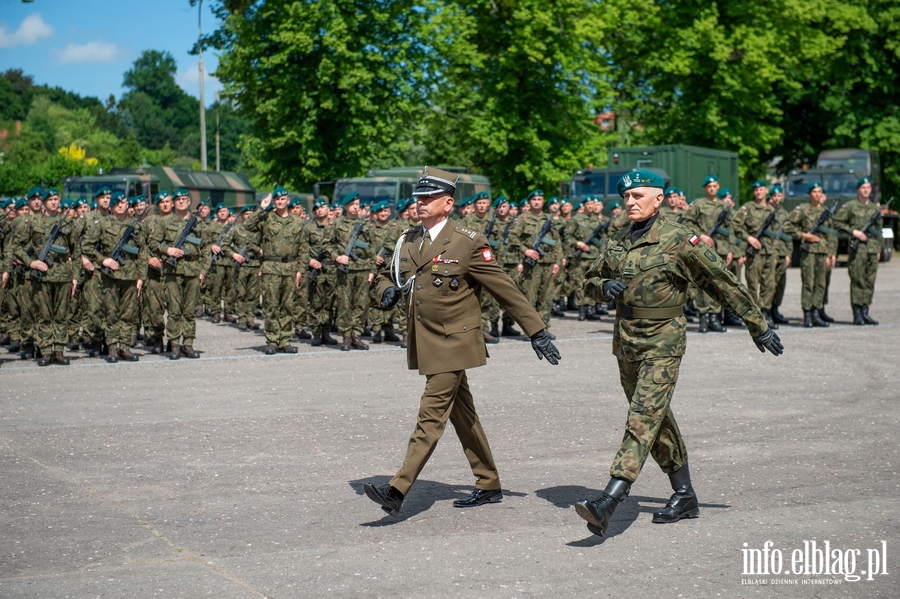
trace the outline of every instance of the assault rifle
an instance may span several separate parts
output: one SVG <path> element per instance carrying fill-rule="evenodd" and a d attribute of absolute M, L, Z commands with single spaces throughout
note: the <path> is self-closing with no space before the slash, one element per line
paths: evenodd
<path fill-rule="evenodd" d="M 595 242 L 599 240 L 602 235 L 607 231 L 611 224 L 612 218 L 608 219 L 593 230 L 591 234 L 582 242 L 588 245 L 596 245 Z M 584 252 L 583 250 L 578 249 L 574 252 L 574 256 L 577 260 L 581 258 Z"/>
<path fill-rule="evenodd" d="M 510 219 L 510 221 L 505 227 L 502 234 L 502 238 L 503 244 L 508 243 L 508 237 L 512 227 L 515 223 L 515 219 Z"/>
<path fill-rule="evenodd" d="M 729 208 L 725 207 L 719 215 L 711 228 L 707 234 L 710 238 L 717 233 L 723 236 L 727 237 L 731 235 L 731 232 L 723 228 L 722 227 L 729 214 Z"/>
<path fill-rule="evenodd" d="M 812 229 L 808 233 L 812 235 L 818 235 L 820 233 L 836 235 L 838 231 L 824 226 L 825 221 L 832 217 L 839 201 L 835 200 L 831 207 L 826 209 L 820 216 Z M 800 245 L 801 250 L 809 252 L 811 246 L 811 242 L 802 242 Z"/>
<path fill-rule="evenodd" d="M 148 201 L 148 205 L 144 210 L 132 223 L 127 226 L 110 255 L 110 258 L 117 262 L 120 267 L 124 265 L 126 258 L 125 254 L 130 254 L 135 256 L 139 254 L 139 249 L 127 243 L 133 234 L 135 228 L 144 218 L 152 205 Z M 108 267 L 101 267 L 101 273 L 111 278 L 114 278 L 114 271 Z"/>
<path fill-rule="evenodd" d="M 238 277 L 240 269 L 243 263 L 239 262 L 235 259 L 233 266 L 234 271 L 233 276 L 236 281 Z M 248 245 L 245 244 L 238 253 L 238 254 L 246 260 L 248 256 Z"/>
<path fill-rule="evenodd" d="M 365 249 L 369 247 L 368 242 L 357 241 L 367 223 L 366 219 L 360 218 L 352 231 L 344 250 L 343 255 L 348 257 L 354 261 L 359 259 L 354 250 L 358 248 Z M 350 271 L 347 265 L 338 264 L 337 269 L 341 272 L 346 274 Z"/>
<path fill-rule="evenodd" d="M 545 238 L 553 223 L 553 215 L 550 214 L 540 230 L 536 238 L 531 247 L 531 249 L 538 252 L 541 257 L 545 253 L 541 247 L 542 243 L 551 246 L 555 246 L 556 244 L 555 240 Z M 522 262 L 530 267 L 534 267 L 537 263 L 537 261 L 526 256 Z"/>
<path fill-rule="evenodd" d="M 765 241 L 762 237 L 775 220 L 777 214 L 777 210 L 773 209 L 768 215 L 762 225 L 755 234 L 754 237 L 759 240 L 762 246 L 765 246 Z M 745 254 L 751 259 L 759 250 L 748 244 Z"/>
<path fill-rule="evenodd" d="M 63 225 L 68 217 L 67 210 L 58 220 L 51 230 L 47 239 L 35 259 L 45 263 L 49 268 L 53 265 L 55 261 L 51 254 L 52 253 L 63 255 L 67 254 L 67 249 L 62 246 L 55 245 L 55 241 L 61 232 Z M 30 275 L 32 279 L 39 281 L 43 279 L 44 273 L 36 269 L 32 269 Z"/>
<path fill-rule="evenodd" d="M 882 210 L 886 208 L 890 205 L 894 198 L 892 197 L 883 205 L 879 206 L 864 227 L 859 230 L 867 235 L 877 234 L 877 231 L 872 229 L 882 213 Z M 854 237 L 850 243 L 849 249 L 854 251 L 857 250 L 860 243 L 860 240 Z"/>
<path fill-rule="evenodd" d="M 216 244 L 217 246 L 221 247 L 226 237 L 231 231 L 234 227 L 234 224 L 231 224 L 225 228 L 220 238 Z M 213 254 L 211 262 L 210 271 L 212 273 L 216 273 L 217 269 L 217 265 L 219 254 Z"/>
<path fill-rule="evenodd" d="M 311 268 L 308 277 L 309 282 L 313 282 L 317 281 L 319 274 L 325 271 L 325 266 L 323 262 L 321 269 Z M 325 250 L 320 250 L 317 254 L 315 259 L 321 263 L 326 255 Z"/>
<path fill-rule="evenodd" d="M 501 245 L 500 242 L 490 239 L 495 223 L 497 215 L 497 211 L 495 210 L 492 215 L 487 224 L 484 231 L 484 235 L 488 240 L 489 245 L 493 247 L 498 247 Z"/>
<path fill-rule="evenodd" d="M 200 208 L 210 202 L 210 197 L 199 204 L 197 210 L 193 212 L 187 221 L 181 233 L 171 247 L 184 251 L 184 247 L 185 243 L 191 243 L 195 245 L 200 245 L 202 240 L 192 235 L 191 232 L 196 224 L 198 219 Z M 173 268 L 177 266 L 178 258 L 170 256 L 165 260 Z"/>

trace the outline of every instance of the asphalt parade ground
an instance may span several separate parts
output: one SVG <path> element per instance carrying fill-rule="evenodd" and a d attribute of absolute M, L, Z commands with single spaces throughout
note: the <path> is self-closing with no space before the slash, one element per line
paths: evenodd
<path fill-rule="evenodd" d="M 563 359 L 557 368 L 537 359 L 528 342 L 505 339 L 491 348 L 488 366 L 469 371 L 470 385 L 502 478 L 503 503 L 456 510 L 451 502 L 471 492 L 474 481 L 451 426 L 395 519 L 386 515 L 363 494 L 363 482 L 383 483 L 400 467 L 425 379 L 406 369 L 405 350 L 389 344 L 346 353 L 299 343 L 299 355 L 264 356 L 262 332 L 239 332 L 234 326 L 198 323 L 199 360 L 170 361 L 138 351 L 140 363 L 111 365 L 75 352 L 71 366 L 41 368 L 0 352 L 0 596 L 46 598 L 553 597 L 705 598 L 716 597 L 900 597 L 900 443 L 900 367 L 900 259 L 881 265 L 871 314 L 881 326 L 852 327 L 846 267 L 835 270 L 827 311 L 839 321 L 826 330 L 800 328 L 799 271 L 791 268 L 783 312 L 793 323 L 780 329 L 785 355 L 760 354 L 744 329 L 700 336 L 690 324 L 687 350 L 672 406 L 687 444 L 693 481 L 701 502 L 700 518 L 667 525 L 652 524 L 651 513 L 664 505 L 672 490 L 652 459 L 614 517 L 608 538 L 591 535 L 571 505 L 602 490 L 623 430 L 626 406 L 611 348 L 612 320 L 578 323 L 573 312 L 552 324 Z"/>

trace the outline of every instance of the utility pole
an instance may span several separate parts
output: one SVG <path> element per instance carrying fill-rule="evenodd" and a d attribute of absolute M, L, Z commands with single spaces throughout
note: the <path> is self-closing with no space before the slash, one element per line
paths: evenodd
<path fill-rule="evenodd" d="M 204 100 L 204 71 L 202 55 L 202 28 L 201 24 L 202 10 L 202 0 L 198 1 L 198 53 L 199 59 L 198 63 L 199 73 L 199 87 L 200 121 L 201 167 L 203 171 L 208 170 L 207 158 L 206 135 L 206 120 Z"/>
<path fill-rule="evenodd" d="M 216 167 L 216 171 L 221 171 L 220 154 L 220 98 L 218 94 L 216 94 L 216 120 L 215 143 Z"/>

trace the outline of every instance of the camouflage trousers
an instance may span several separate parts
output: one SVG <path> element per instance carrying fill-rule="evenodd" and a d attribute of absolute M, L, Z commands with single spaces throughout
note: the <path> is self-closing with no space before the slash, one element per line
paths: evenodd
<path fill-rule="evenodd" d="M 530 304 L 534 307 L 541 317 L 546 327 L 549 329 L 552 303 L 555 298 L 553 294 L 557 288 L 552 273 L 552 265 L 537 264 L 534 268 L 526 266 L 518 282 L 521 290 Z"/>
<path fill-rule="evenodd" d="M 79 280 L 74 297 L 70 297 L 68 308 L 68 313 L 66 321 L 66 330 L 68 339 L 76 339 L 80 336 L 81 326 L 81 316 L 83 300 L 83 280 Z"/>
<path fill-rule="evenodd" d="M 504 271 L 512 280 L 521 291 L 522 289 L 520 276 L 518 273 L 518 263 L 506 263 L 502 265 Z M 502 322 L 506 325 L 512 326 L 515 320 L 504 311 L 502 315 Z"/>
<path fill-rule="evenodd" d="M 168 340 L 173 344 L 180 344 L 192 346 L 196 336 L 196 324 L 195 313 L 200 297 L 200 281 L 198 276 L 192 276 L 173 274 L 165 274 L 164 279 L 164 286 L 168 317 L 166 325 L 166 332 Z"/>
<path fill-rule="evenodd" d="M 295 288 L 293 323 L 295 328 L 300 329 L 311 326 L 311 317 L 309 291 L 309 283 L 307 274 L 305 272 L 299 286 Z"/>
<path fill-rule="evenodd" d="M 35 344 L 42 354 L 47 355 L 51 352 L 64 350 L 67 342 L 67 333 L 66 329 L 68 313 L 68 305 L 72 290 L 72 281 L 52 282 L 31 280 L 31 288 L 35 313 Z"/>
<path fill-rule="evenodd" d="M 6 321 L 6 326 L 5 331 L 13 342 L 23 340 L 21 311 L 19 302 L 20 288 L 25 285 L 24 279 L 24 275 L 18 275 L 12 272 L 4 294 L 4 302 L 2 306 L 4 320 Z"/>
<path fill-rule="evenodd" d="M 224 265 L 225 260 L 221 260 L 222 264 L 217 265 L 214 272 L 210 271 L 204 282 L 203 288 L 205 297 L 204 300 L 204 308 L 214 315 L 221 314 L 223 309 L 228 313 L 229 284 L 231 280 L 230 274 L 234 271 Z"/>
<path fill-rule="evenodd" d="M 852 305 L 858 305 L 869 306 L 872 302 L 878 267 L 879 254 L 851 250 L 848 257 L 848 272 L 850 279 L 850 299 Z"/>
<path fill-rule="evenodd" d="M 360 336 L 363 332 L 369 300 L 368 290 L 369 286 L 368 280 L 369 270 L 360 270 L 347 273 L 338 272 L 336 276 L 337 318 L 337 326 L 340 333 L 345 336 Z"/>
<path fill-rule="evenodd" d="M 800 264 L 801 274 L 801 304 L 804 311 L 823 308 L 825 304 L 826 287 L 827 283 L 826 254 L 820 253 L 801 252 Z"/>
<path fill-rule="evenodd" d="M 771 293 L 772 297 L 770 306 L 774 309 L 780 306 L 783 301 L 786 288 L 786 277 L 788 268 L 785 256 L 779 256 L 776 265 L 774 278 L 775 284 L 772 290 L 767 290 L 767 293 Z"/>
<path fill-rule="evenodd" d="M 105 313 L 102 296 L 101 283 L 101 273 L 97 269 L 93 271 L 84 271 L 82 291 L 82 299 L 81 326 L 85 337 L 96 340 L 103 339 L 105 328 Z"/>
<path fill-rule="evenodd" d="M 261 282 L 265 323 L 264 328 L 266 342 L 279 348 L 287 347 L 293 335 L 293 327 L 295 304 L 295 275 L 264 274 Z"/>
<path fill-rule="evenodd" d="M 123 347 L 129 347 L 136 325 L 139 321 L 138 314 L 139 299 L 135 280 L 121 280 L 113 279 L 103 276 L 101 282 L 101 286 L 105 312 L 107 316 L 106 327 L 106 342 L 112 348 L 119 344 Z"/>
<path fill-rule="evenodd" d="M 321 273 L 314 282 L 309 282 L 309 288 L 311 319 L 311 323 L 316 327 L 330 326 L 335 304 L 335 282 L 334 267 L 331 267 L 328 273 Z"/>
<path fill-rule="evenodd" d="M 766 291 L 775 288 L 776 262 L 778 258 L 777 255 L 760 252 L 748 258 L 745 267 L 746 286 L 754 300 L 762 309 L 767 310 L 771 308 L 771 294 Z"/>
<path fill-rule="evenodd" d="M 162 341 L 165 333 L 165 299 L 164 288 L 160 273 L 154 269 L 150 269 L 140 296 L 141 306 L 141 318 L 145 334 Z"/>
<path fill-rule="evenodd" d="M 593 261 L 588 259 L 576 259 L 573 259 L 572 281 L 575 286 L 573 293 L 574 300 L 577 306 L 581 307 L 595 304 L 596 302 L 586 296 L 584 289 L 585 275 L 590 266 Z"/>
<path fill-rule="evenodd" d="M 665 473 L 670 474 L 680 469 L 687 461 L 686 448 L 670 407 L 670 402 L 677 383 L 681 356 L 650 359 L 634 362 L 618 359 L 621 384 L 629 402 L 629 406 L 623 440 L 610 468 L 610 476 L 634 482 L 641 470 L 649 453 Z"/>
<path fill-rule="evenodd" d="M 255 311 L 259 303 L 260 291 L 259 266 L 242 266 L 238 271 L 237 277 L 233 280 L 231 301 L 238 321 L 252 326 L 255 322 Z"/>

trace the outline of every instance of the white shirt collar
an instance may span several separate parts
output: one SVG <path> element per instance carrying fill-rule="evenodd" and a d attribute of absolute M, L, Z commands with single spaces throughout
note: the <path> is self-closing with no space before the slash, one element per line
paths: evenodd
<path fill-rule="evenodd" d="M 440 222 L 430 229 L 425 229 L 428 233 L 432 243 L 436 241 L 440 233 L 449 219 L 445 219 Z"/>

